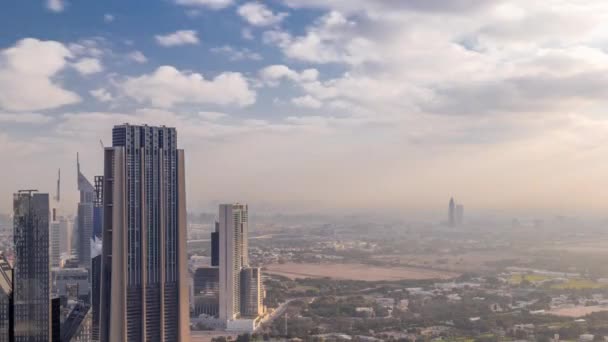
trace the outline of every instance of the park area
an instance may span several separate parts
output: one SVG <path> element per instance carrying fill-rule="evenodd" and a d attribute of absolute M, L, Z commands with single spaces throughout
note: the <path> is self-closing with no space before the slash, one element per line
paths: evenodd
<path fill-rule="evenodd" d="M 266 272 L 283 276 L 293 279 L 302 278 L 330 278 L 338 280 L 382 281 L 414 280 L 435 279 L 451 279 L 459 276 L 458 273 L 419 268 L 405 267 L 376 266 L 361 264 L 323 263 L 319 264 L 311 263 L 287 263 L 283 264 L 274 264 L 266 266 Z"/>

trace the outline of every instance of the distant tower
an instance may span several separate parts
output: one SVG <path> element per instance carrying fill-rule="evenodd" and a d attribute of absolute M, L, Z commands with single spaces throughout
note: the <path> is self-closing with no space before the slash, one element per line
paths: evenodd
<path fill-rule="evenodd" d="M 0 342 L 10 342 L 14 341 L 13 330 L 13 271 L 8 261 L 4 255 L 0 255 Z"/>
<path fill-rule="evenodd" d="M 78 205 L 77 224 L 77 229 L 78 235 L 76 248 L 79 266 L 88 270 L 91 268 L 91 239 L 93 232 L 94 203 L 96 198 L 95 189 L 93 186 L 82 173 L 80 167 L 79 159 L 77 154 L 77 184 L 80 197 Z"/>
<path fill-rule="evenodd" d="M 50 281 L 49 266 L 49 194 L 38 193 L 34 190 L 23 190 L 14 195 L 14 246 L 15 250 L 14 273 L 14 326 L 15 342 L 49 342 L 51 335 Z"/>
<path fill-rule="evenodd" d="M 248 224 L 248 209 L 247 205 L 235 204 L 221 204 L 219 210 L 219 236 L 220 244 L 219 248 L 220 256 L 219 264 L 220 288 L 220 304 L 219 315 L 221 320 L 226 321 L 234 320 L 239 318 L 241 313 L 241 291 L 240 289 L 241 277 L 240 273 L 242 269 L 248 266 L 248 250 L 247 246 Z"/>
<path fill-rule="evenodd" d="M 453 198 L 451 198 L 449 203 L 448 222 L 448 223 L 450 227 L 454 227 L 455 225 L 455 202 Z"/>
<path fill-rule="evenodd" d="M 464 222 L 464 206 L 461 204 L 457 204 L 455 210 L 455 216 L 456 224 L 457 226 L 461 226 Z"/>

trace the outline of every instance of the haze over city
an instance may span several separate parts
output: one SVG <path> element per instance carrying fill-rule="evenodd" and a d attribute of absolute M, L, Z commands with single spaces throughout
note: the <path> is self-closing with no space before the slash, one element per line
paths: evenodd
<path fill-rule="evenodd" d="M 64 184 L 73 184 L 76 178 L 75 159 L 79 151 L 83 172 L 93 177 L 103 166 L 101 143 L 111 145 L 110 127 L 121 123 L 167 125 L 178 129 L 180 145 L 187 152 L 188 211 L 214 212 L 218 203 L 239 198 L 262 212 L 417 213 L 443 213 L 449 196 L 457 196 L 474 211 L 513 214 L 562 214 L 602 216 L 608 206 L 607 123 L 602 111 L 606 104 L 607 29 L 608 5 L 603 1 L 408 0 L 404 1 L 281 0 L 258 2 L 223 0 L 185 0 L 149 1 L 144 4 L 113 0 L 93 3 L 78 1 L 52 0 L 7 2 L 0 14 L 0 159 L 3 163 L 0 192 L 7 195 L 24 186 L 53 193 L 57 169 L 61 167 Z M 65 189 L 63 206 L 73 208 L 78 198 L 74 187 Z M 0 196 L 0 212 L 11 212 L 10 195 Z"/>

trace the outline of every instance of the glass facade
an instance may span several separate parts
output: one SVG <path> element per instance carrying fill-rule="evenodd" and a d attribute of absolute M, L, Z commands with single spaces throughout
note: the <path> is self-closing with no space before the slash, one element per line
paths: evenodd
<path fill-rule="evenodd" d="M 50 281 L 49 266 L 49 194 L 36 193 L 32 191 L 23 191 L 14 195 L 14 239 L 15 253 L 14 276 L 14 326 L 15 342 L 48 342 L 50 338 L 50 296 L 49 285 Z"/>

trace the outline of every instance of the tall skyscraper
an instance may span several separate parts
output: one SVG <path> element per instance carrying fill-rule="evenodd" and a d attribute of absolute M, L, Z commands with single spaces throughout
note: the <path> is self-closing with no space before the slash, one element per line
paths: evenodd
<path fill-rule="evenodd" d="M 220 266 L 219 265 L 219 245 L 220 241 L 219 234 L 219 222 L 215 222 L 215 230 L 211 235 L 211 266 L 216 267 Z"/>
<path fill-rule="evenodd" d="M 177 134 L 175 128 L 125 125 L 115 126 L 112 133 L 113 147 L 105 149 L 103 197 L 104 205 L 100 327 L 101 342 L 123 341 L 128 342 L 156 341 L 167 342 L 180 342 L 189 341 L 189 286 L 187 265 L 186 242 L 187 237 L 184 151 L 177 149 Z"/>
<path fill-rule="evenodd" d="M 262 290 L 263 288 L 262 283 L 261 268 L 245 268 L 241 270 L 241 316 L 253 318 L 263 314 L 263 295 Z"/>
<path fill-rule="evenodd" d="M 0 258 L 0 342 L 10 342 L 14 341 L 13 330 L 13 271 L 7 259 L 2 255 Z"/>
<path fill-rule="evenodd" d="M 103 220 L 103 176 L 97 176 L 94 178 L 95 198 L 93 208 L 93 224 L 92 239 L 102 239 L 102 232 L 103 228 L 102 224 Z"/>
<path fill-rule="evenodd" d="M 77 254 L 79 266 L 90 270 L 91 264 L 91 240 L 93 232 L 94 218 L 94 204 L 96 197 L 95 188 L 82 173 L 80 167 L 79 159 L 77 156 L 77 179 L 78 189 L 80 196 L 77 213 L 77 230 L 78 234 L 77 241 Z"/>
<path fill-rule="evenodd" d="M 92 285 L 91 297 L 92 311 L 92 325 L 91 330 L 92 334 L 91 339 L 94 342 L 100 342 L 100 306 L 101 294 L 100 290 L 101 282 L 101 264 L 102 256 L 98 255 L 92 258 L 92 269 L 91 273 Z"/>
<path fill-rule="evenodd" d="M 53 209 L 53 216 L 52 221 L 50 227 L 50 259 L 51 267 L 56 268 L 60 267 L 61 261 L 61 234 L 62 228 L 61 223 L 56 216 L 56 209 Z"/>
<path fill-rule="evenodd" d="M 219 208 L 219 226 L 220 244 L 219 248 L 220 256 L 219 264 L 220 288 L 220 300 L 219 317 L 226 322 L 240 318 L 241 293 L 240 286 L 241 279 L 240 274 L 241 270 L 248 265 L 248 249 L 247 245 L 248 227 L 248 210 L 247 205 L 235 204 L 222 204 Z"/>
<path fill-rule="evenodd" d="M 33 190 L 23 190 L 14 195 L 14 246 L 15 250 L 14 273 L 14 326 L 15 342 L 48 342 L 51 337 L 50 314 L 50 294 L 49 287 L 50 283 L 49 264 L 49 195 L 40 193 Z"/>
<path fill-rule="evenodd" d="M 450 227 L 454 227 L 455 225 L 455 202 L 453 198 L 451 198 L 449 204 L 448 219 L 448 223 Z"/>

